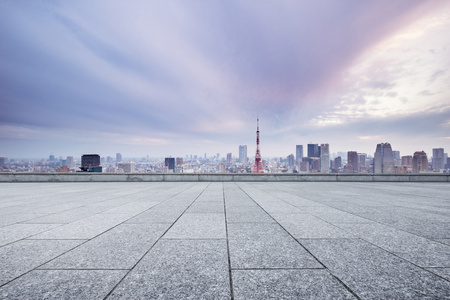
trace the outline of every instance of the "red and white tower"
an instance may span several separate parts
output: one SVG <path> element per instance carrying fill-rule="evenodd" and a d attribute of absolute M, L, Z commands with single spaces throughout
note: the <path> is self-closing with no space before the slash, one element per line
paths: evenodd
<path fill-rule="evenodd" d="M 255 161 L 253 171 L 253 173 L 264 173 L 263 166 L 262 168 L 261 156 L 259 148 L 259 118 L 257 118 L 257 122 L 256 141 L 257 146 L 256 150 Z"/>

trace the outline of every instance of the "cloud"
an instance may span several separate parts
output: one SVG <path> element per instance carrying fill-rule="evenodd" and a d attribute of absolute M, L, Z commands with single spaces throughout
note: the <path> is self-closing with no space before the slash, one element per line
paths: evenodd
<path fill-rule="evenodd" d="M 322 130 L 368 120 L 382 123 L 384 118 L 402 117 L 440 105 L 446 101 L 449 63 L 444 49 L 448 40 L 442 33 L 448 28 L 448 20 L 443 17 L 436 18 L 438 9 L 446 6 L 445 1 L 404 1 L 357 2 L 343 1 L 332 3 L 325 1 L 303 2 L 254 1 L 200 2 L 177 2 L 165 3 L 141 1 L 126 4 L 114 1 L 40 2 L 25 4 L 18 2 L 3 2 L 0 6 L 0 83 L 0 123 L 8 139 L 38 136 L 45 132 L 49 138 L 67 134 L 75 144 L 81 137 L 91 136 L 107 144 L 122 143 L 126 145 L 153 146 L 184 149 L 192 143 L 204 145 L 203 141 L 214 141 L 219 145 L 241 143 L 254 135 L 255 117 L 259 114 L 265 127 L 268 140 L 278 141 L 277 134 L 296 131 L 300 134 L 320 134 Z M 424 91 L 432 91 L 425 104 L 417 95 Z M 354 139 L 366 135 L 355 131 Z"/>
<path fill-rule="evenodd" d="M 416 95 L 421 96 L 432 96 L 435 94 L 433 93 L 432 93 L 428 90 L 423 90 L 421 91 Z"/>

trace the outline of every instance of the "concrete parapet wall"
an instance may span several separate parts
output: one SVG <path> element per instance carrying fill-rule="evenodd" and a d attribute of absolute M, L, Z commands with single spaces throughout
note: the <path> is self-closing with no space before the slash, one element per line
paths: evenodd
<path fill-rule="evenodd" d="M 0 182 L 450 182 L 450 173 L 410 174 L 228 174 L 178 174 L 142 173 L 0 173 Z"/>

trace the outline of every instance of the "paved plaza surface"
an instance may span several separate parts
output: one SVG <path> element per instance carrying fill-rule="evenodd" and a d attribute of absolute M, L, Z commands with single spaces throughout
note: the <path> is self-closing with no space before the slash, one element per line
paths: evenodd
<path fill-rule="evenodd" d="M 0 183 L 0 299 L 450 299 L 450 183 L 379 183 L 337 182 L 263 183 L 201 182 L 181 183 L 156 182 L 152 183 Z"/>

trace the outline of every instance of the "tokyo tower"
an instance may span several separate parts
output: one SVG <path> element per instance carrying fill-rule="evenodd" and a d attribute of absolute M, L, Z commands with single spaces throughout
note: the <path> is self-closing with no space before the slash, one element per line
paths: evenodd
<path fill-rule="evenodd" d="M 256 141 L 257 146 L 256 150 L 255 161 L 253 171 L 253 173 L 264 173 L 264 172 L 261 161 L 261 156 L 259 148 L 259 118 L 257 118 L 257 122 Z"/>

